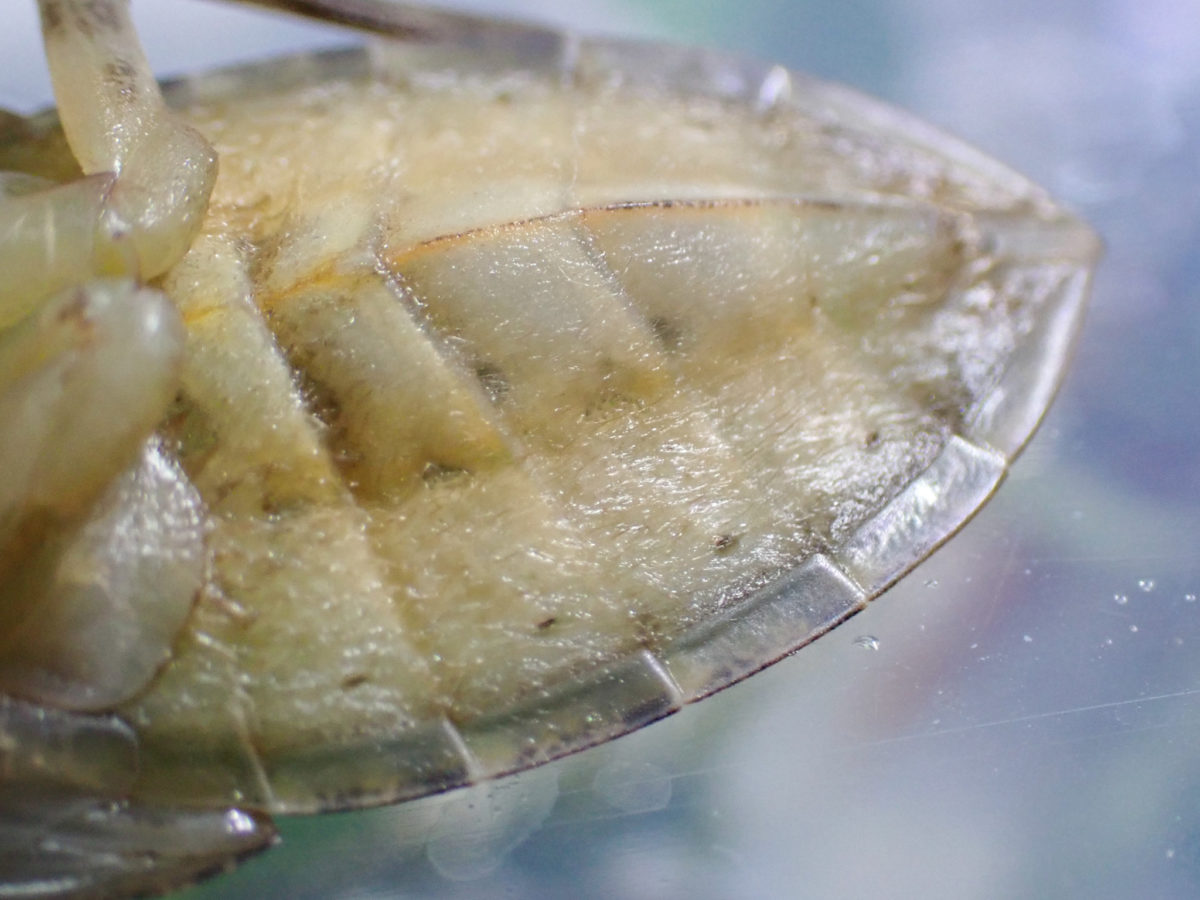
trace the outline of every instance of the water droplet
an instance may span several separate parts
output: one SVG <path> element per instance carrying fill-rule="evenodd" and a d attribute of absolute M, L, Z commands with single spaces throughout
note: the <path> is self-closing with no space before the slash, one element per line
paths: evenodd
<path fill-rule="evenodd" d="M 874 651 L 879 649 L 880 643 L 877 637 L 870 635 L 860 635 L 854 639 L 853 643 L 861 648 Z"/>
<path fill-rule="evenodd" d="M 1146 593 L 1150 593 L 1155 589 L 1156 583 L 1153 579 L 1146 578 L 1144 579 L 1139 579 L 1137 583 L 1140 590 Z"/>
<path fill-rule="evenodd" d="M 1025 634 L 1023 637 L 1023 642 L 1028 643 L 1034 642 L 1032 636 Z"/>
<path fill-rule="evenodd" d="M 1128 603 L 1128 596 L 1123 594 L 1114 594 L 1113 598 L 1116 603 L 1123 606 Z"/>
<path fill-rule="evenodd" d="M 234 836 L 251 835 L 257 830 L 254 820 L 244 812 L 234 809 L 225 813 L 224 820 L 224 827 L 227 834 Z"/>
<path fill-rule="evenodd" d="M 1197 598 L 1197 595 L 1193 593 L 1186 593 L 1183 598 L 1185 602 L 1192 603 L 1196 602 Z"/>
<path fill-rule="evenodd" d="M 936 578 L 932 578 L 924 581 L 924 586 L 930 588 L 936 588 L 940 585 Z"/>
<path fill-rule="evenodd" d="M 1173 859 L 1175 856 L 1175 852 L 1176 852 L 1174 848 L 1166 848 L 1165 854 L 1167 859 Z"/>
<path fill-rule="evenodd" d="M 1114 642 L 1112 638 L 1109 638 L 1105 640 L 1105 646 L 1112 646 Z"/>
<path fill-rule="evenodd" d="M 1130 624 L 1129 629 L 1131 633 L 1137 633 L 1139 630 L 1137 625 L 1131 625 Z"/>

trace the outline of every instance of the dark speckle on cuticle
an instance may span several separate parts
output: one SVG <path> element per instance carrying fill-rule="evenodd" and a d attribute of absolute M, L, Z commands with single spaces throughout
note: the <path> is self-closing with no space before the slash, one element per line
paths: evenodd
<path fill-rule="evenodd" d="M 47 0 L 41 7 L 41 18 L 43 31 L 49 36 L 59 33 L 63 28 L 63 13 L 60 2 L 56 0 Z"/>
<path fill-rule="evenodd" d="M 120 96 L 129 101 L 133 101 L 138 96 L 137 70 L 131 63 L 122 59 L 118 59 L 106 64 L 104 71 L 106 80 L 116 88 Z"/>

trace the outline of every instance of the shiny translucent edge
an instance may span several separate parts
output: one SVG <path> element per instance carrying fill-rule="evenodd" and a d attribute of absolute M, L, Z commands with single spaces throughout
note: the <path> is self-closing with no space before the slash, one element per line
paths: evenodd
<path fill-rule="evenodd" d="M 1057 282 L 1051 285 L 1035 309 L 1032 322 L 1021 344 L 1016 348 L 999 380 L 968 417 L 963 433 L 971 440 L 993 448 L 1011 459 L 1017 455 L 1035 431 L 1058 390 L 1082 326 L 1090 290 L 1091 274 L 1102 250 L 1098 238 L 1090 229 L 1076 220 L 1063 218 L 1055 222 L 1037 222 L 1022 230 L 1009 230 L 1004 244 L 994 249 L 1007 257 L 1058 270 Z"/>
<path fill-rule="evenodd" d="M 86 715 L 47 709 L 0 697 L 0 898 L 42 896 L 104 897 L 163 893 L 233 867 L 238 861 L 273 844 L 276 831 L 264 814 L 232 809 L 192 809 L 130 804 L 126 798 L 137 777 L 138 753 L 134 732 L 115 716 Z"/>
<path fill-rule="evenodd" d="M 1095 256 L 1095 241 L 1087 227 L 1065 215 L 1036 185 L 984 154 L 901 111 L 847 89 L 770 66 L 706 51 L 614 40 L 550 39 L 538 28 L 532 55 L 516 61 L 513 50 L 527 50 L 508 24 L 491 34 L 485 22 L 474 34 L 471 74 L 490 75 L 507 71 L 545 75 L 576 82 L 611 82 L 750 103 L 764 111 L 790 106 L 838 125 L 872 128 L 894 140 L 937 155 L 995 184 L 1007 203 L 1072 237 L 1058 248 L 1076 270 L 1053 301 L 1039 309 L 1033 339 L 1013 357 L 995 388 L 974 410 L 964 434 L 952 437 L 938 458 L 838 549 L 806 559 L 711 620 L 671 639 L 654 654 L 644 649 L 486 718 L 457 726 L 445 720 L 383 742 L 298 753 L 271 762 L 263 795 L 246 801 L 275 813 L 302 813 L 396 802 L 520 771 L 626 734 L 739 681 L 809 643 L 859 611 L 957 531 L 999 485 L 1011 459 L 1036 426 L 1060 380 L 1084 304 L 1088 269 Z M 368 52 L 345 50 L 250 65 L 176 82 L 166 90 L 173 103 L 200 100 L 324 78 L 394 70 L 397 54 L 383 43 Z M 304 784 L 311 801 L 277 802 L 270 786 L 282 789 Z M 419 65 L 437 67 L 446 50 L 435 45 L 420 49 Z M 50 114 L 29 122 L 35 132 L 54 123 Z"/>
<path fill-rule="evenodd" d="M 945 132 L 912 114 L 844 85 L 825 81 L 800 73 L 792 73 L 798 89 L 790 99 L 790 103 L 807 114 L 840 126 L 856 130 L 868 129 L 873 133 L 925 151 L 947 160 L 1009 194 L 1013 200 L 1028 206 L 1029 211 L 1048 216 L 1061 214 L 1061 209 L 1043 188 L 1020 173 L 969 143 Z"/>
<path fill-rule="evenodd" d="M 162 894 L 233 869 L 240 861 L 276 843 L 276 831 L 266 815 L 233 809 L 215 810 L 149 807 L 76 796 L 40 796 L 21 803 L 0 799 L 0 898 L 35 897 L 91 897 L 146 896 Z"/>

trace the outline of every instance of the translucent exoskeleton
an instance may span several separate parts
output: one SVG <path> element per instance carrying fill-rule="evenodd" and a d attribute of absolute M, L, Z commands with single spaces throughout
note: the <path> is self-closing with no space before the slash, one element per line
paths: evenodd
<path fill-rule="evenodd" d="M 186 882 L 270 841 L 267 816 L 399 801 L 519 770 L 634 730 L 757 671 L 852 616 L 954 532 L 993 491 L 1049 404 L 1077 329 L 1097 248 L 1092 232 L 1024 178 L 904 114 L 839 87 L 709 52 L 600 40 L 367 0 L 281 0 L 267 4 L 347 23 L 372 38 L 368 47 L 196 77 L 159 91 L 138 48 L 125 0 L 39 0 L 58 113 L 0 122 L 0 724 L 0 870 L 17 892 L 141 893 Z"/>

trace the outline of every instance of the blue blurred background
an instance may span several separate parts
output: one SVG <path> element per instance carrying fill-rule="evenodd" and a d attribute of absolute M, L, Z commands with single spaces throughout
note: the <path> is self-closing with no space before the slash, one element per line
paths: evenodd
<path fill-rule="evenodd" d="M 1200 379 L 1200 2 L 1196 0 L 678 0 L 476 3 L 470 5 L 584 28 L 701 43 L 764 57 L 883 96 L 974 142 L 1047 186 L 1101 230 L 1108 247 L 1074 367 L 1049 417 L 996 499 L 949 545 L 860 617 L 773 669 L 631 737 L 512 780 L 392 809 L 284 821 L 284 845 L 186 898 L 675 898 L 912 897 L 1200 897 L 1200 406 L 1194 398 Z M 340 39 L 294 21 L 192 0 L 134 3 L 153 61 L 166 74 Z M 32 3 L 21 3 L 0 42 L 5 68 L 0 104 L 27 109 L 49 99 L 34 40 Z"/>

